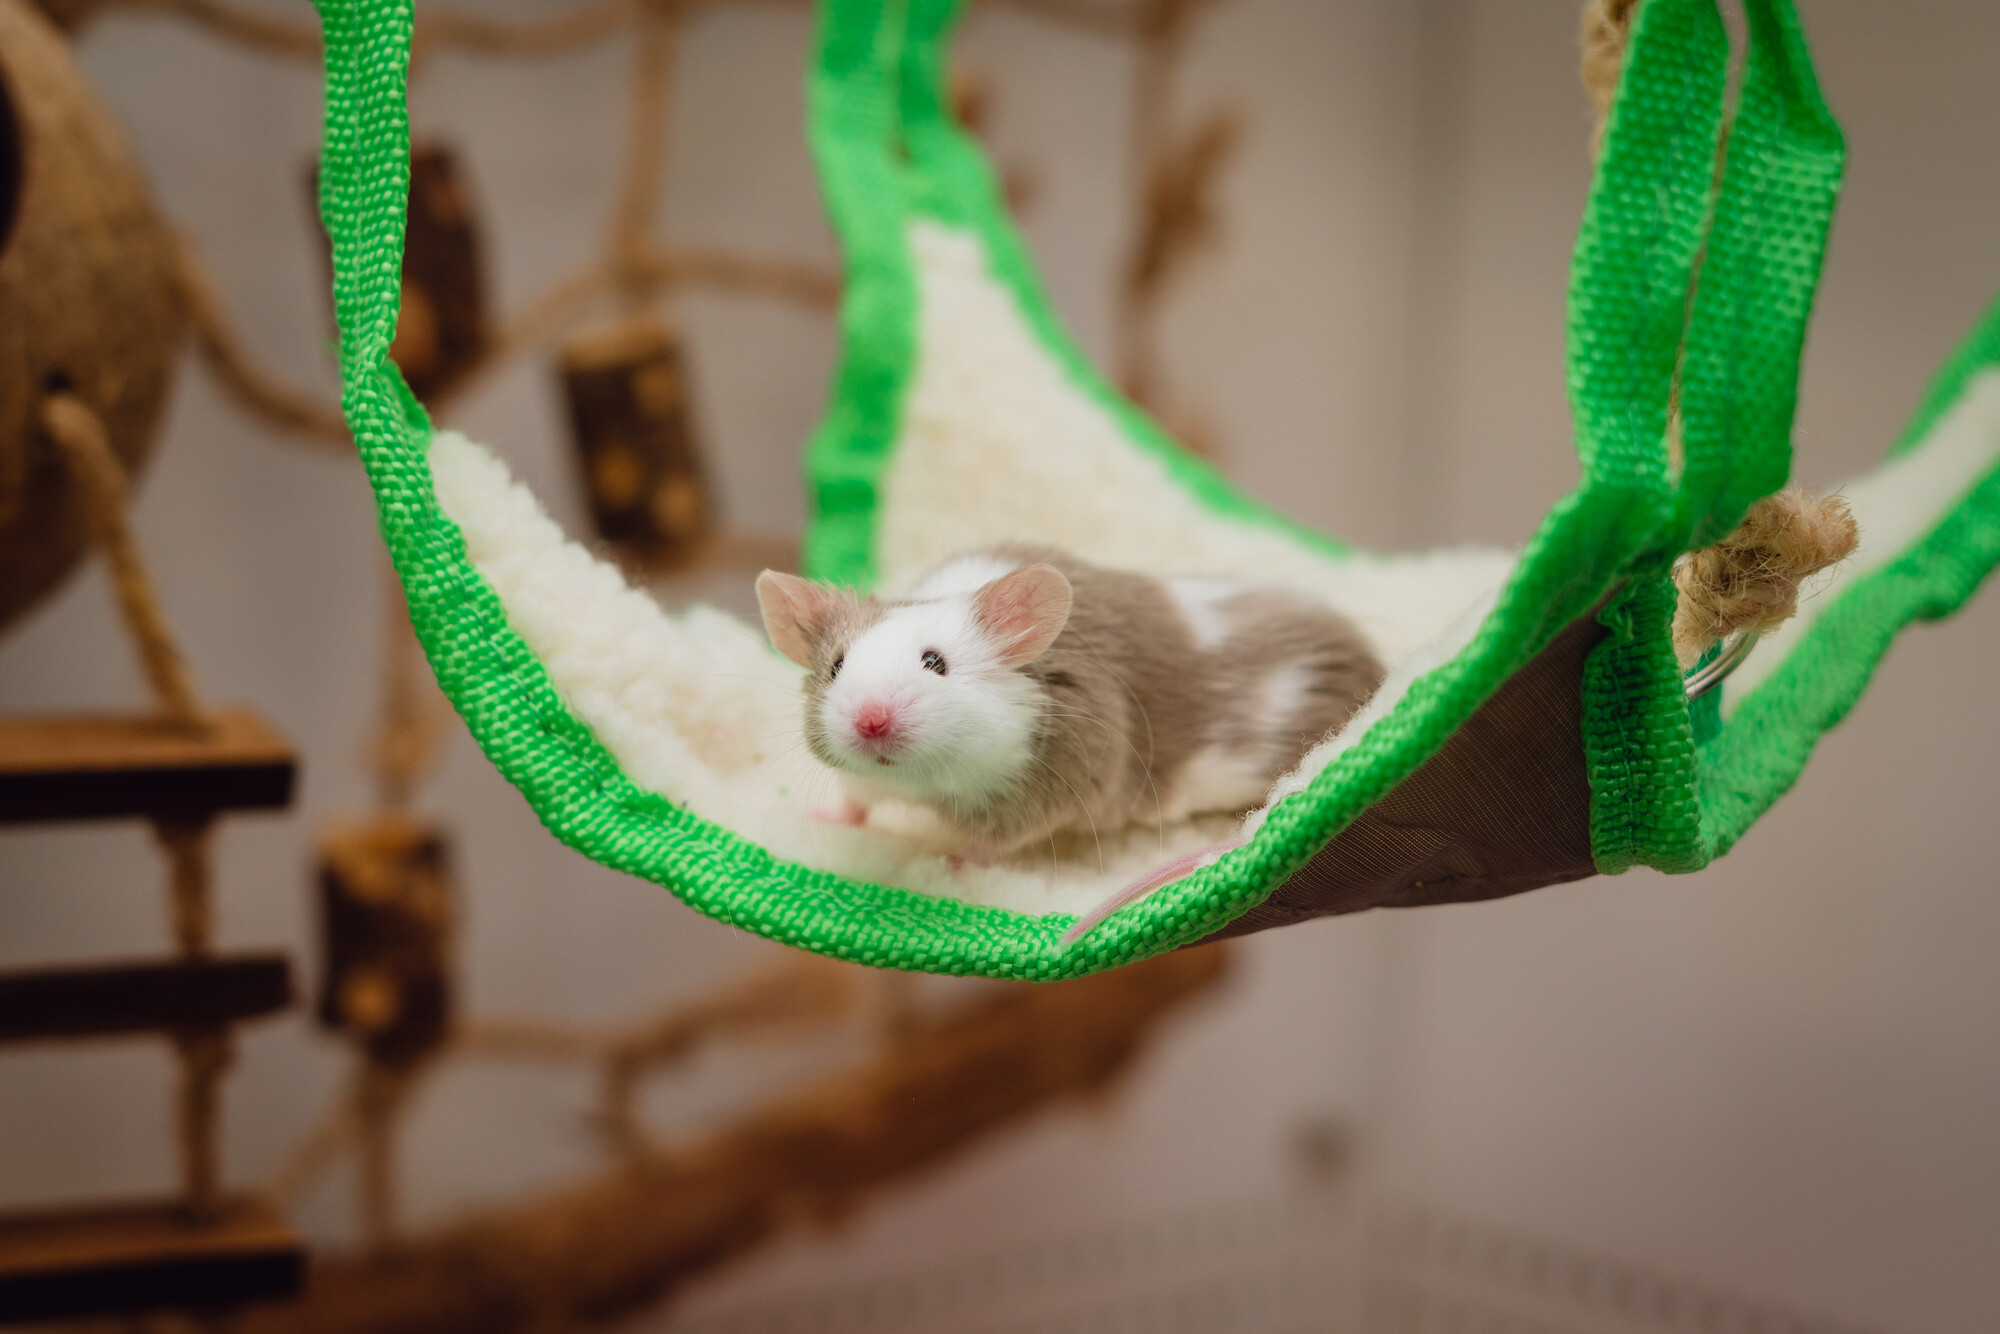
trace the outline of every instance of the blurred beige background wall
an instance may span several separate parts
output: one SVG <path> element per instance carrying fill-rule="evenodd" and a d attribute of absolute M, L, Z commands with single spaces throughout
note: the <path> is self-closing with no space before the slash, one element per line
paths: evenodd
<path fill-rule="evenodd" d="M 1026 1125 L 957 1170 L 724 1278 L 698 1306 L 960 1254 L 1039 1231 L 1297 1189 L 1301 1127 L 1351 1127 L 1362 1185 L 1896 1332 L 1976 1334 L 2000 1312 L 2000 882 L 1992 850 L 2000 774 L 2000 600 L 1989 590 L 1952 624 L 1910 632 L 1793 794 L 1724 862 L 1692 878 L 1637 872 L 1490 904 L 1319 923 L 1253 939 L 1230 997 L 1184 1024 L 1110 1106 Z M 1571 0 L 1232 0 L 1199 28 L 1182 105 L 1238 104 L 1250 135 L 1224 186 L 1225 241 L 1174 300 L 1166 341 L 1179 394 L 1214 420 L 1231 474 L 1283 510 L 1374 547 L 1520 541 L 1574 476 L 1562 382 L 1566 255 L 1589 174 Z M 270 439 L 187 366 L 138 512 L 140 533 L 208 694 L 257 702 L 299 743 L 308 762 L 293 813 L 228 822 L 219 841 L 222 940 L 313 953 L 306 863 L 312 830 L 367 798 L 356 753 L 373 709 L 380 569 L 369 498 L 355 468 Z M 1800 0 L 1829 98 L 1850 133 L 1850 171 L 1807 358 L 1797 436 L 1801 478 L 1831 485 L 1880 454 L 1938 363 L 2000 285 L 2000 8 L 1975 0 Z M 317 136 L 317 79 L 158 20 L 112 15 L 82 40 L 82 60 L 125 122 L 167 211 L 202 245 L 260 353 L 294 377 L 332 388 L 321 278 L 300 184 Z M 459 831 L 469 1009 L 605 1020 L 698 988 L 766 948 L 559 848 L 461 736 L 427 799 Z M 413 94 L 417 130 L 464 149 L 504 310 L 592 244 L 614 164 L 619 48 L 541 64 L 437 62 Z M 1043 189 L 1024 226 L 1063 314 L 1094 355 L 1106 352 L 1111 265 L 1124 232 L 1127 57 L 1108 44 L 1009 13 L 975 17 L 962 52 L 993 78 L 1001 153 L 1034 165 Z M 832 259 L 800 130 L 804 10 L 757 6 L 701 17 L 680 52 L 667 223 L 674 233 Z M 171 1178 L 165 1053 L 138 1046 L 0 1055 L 0 1203 L 165 1188 Z M 833 362 L 831 322 L 760 302 L 690 295 L 681 305 L 724 505 L 746 527 L 789 530 L 804 516 L 795 462 Z M 419 1221 L 557 1179 L 590 1161 L 582 1084 L 541 1071 L 467 1066 L 427 1091 L 404 1150 Z M 165 938 L 156 862 L 141 832 L 120 826 L 0 835 L 0 964 L 158 950 Z M 0 644 L 0 709 L 131 705 L 142 697 L 100 576 L 89 571 Z M 229 1096 L 229 1168 L 240 1180 L 264 1173 L 336 1089 L 338 1051 L 298 1016 L 250 1030 Z M 464 407 L 456 423 L 494 444 L 575 532 L 584 526 L 549 366 L 531 357 Z M 338 1237 L 351 1222 L 338 1181 L 307 1200 L 306 1230 Z M 699 1087 L 659 1115 L 707 1115 Z M 537 13 L 551 5 L 486 0 L 491 12 Z"/>

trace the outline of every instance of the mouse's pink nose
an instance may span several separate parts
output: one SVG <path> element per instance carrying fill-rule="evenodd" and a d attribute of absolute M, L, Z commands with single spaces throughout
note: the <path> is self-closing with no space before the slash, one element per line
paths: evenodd
<path fill-rule="evenodd" d="M 893 750 L 899 743 L 899 721 L 895 710 L 887 703 L 878 700 L 864 702 L 856 707 L 852 716 L 852 727 L 858 741 L 867 749 L 873 751 Z"/>

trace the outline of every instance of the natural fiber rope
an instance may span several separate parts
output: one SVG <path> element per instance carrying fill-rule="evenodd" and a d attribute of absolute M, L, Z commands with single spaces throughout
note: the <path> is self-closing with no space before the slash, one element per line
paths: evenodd
<path fill-rule="evenodd" d="M 1185 51 L 1187 31 L 1197 14 L 1216 0 L 1140 0 L 1131 21 L 1137 46 L 1130 152 L 1136 242 L 1123 273 L 1114 314 L 1117 374 L 1120 386 L 1137 404 L 1157 415 L 1162 410 L 1156 309 L 1177 263 L 1211 230 L 1205 208 L 1205 184 L 1234 142 L 1234 122 L 1226 118 L 1212 123 L 1184 153 L 1176 145 L 1172 122 L 1173 98 Z"/>
<path fill-rule="evenodd" d="M 41 424 L 61 450 L 80 486 L 93 538 L 104 551 L 124 621 L 161 710 L 175 723 L 194 730 L 206 727 L 188 668 L 168 625 L 128 522 L 125 475 L 100 420 L 82 398 L 59 392 L 44 400 Z M 226 1029 L 208 1026 L 174 1033 L 178 1073 L 176 1129 L 185 1204 L 197 1217 L 213 1213 L 220 1191 L 219 1105 L 221 1081 L 231 1059 L 231 1043 Z M 153 830 L 168 860 L 170 918 L 177 951 L 184 960 L 204 957 L 212 947 L 210 820 L 156 820 Z"/>
<path fill-rule="evenodd" d="M 364 756 L 376 782 L 378 806 L 389 811 L 408 808 L 421 781 L 432 771 L 441 752 L 450 708 L 420 664 L 420 649 L 412 629 L 401 584 L 384 561 L 384 641 L 378 724 Z"/>
<path fill-rule="evenodd" d="M 208 842 L 213 823 L 208 819 L 190 820 L 155 820 L 154 834 L 168 860 L 172 933 L 178 951 L 182 958 L 205 958 L 212 946 L 211 861 Z"/>
<path fill-rule="evenodd" d="M 186 662 L 168 624 L 127 519 L 125 472 L 110 444 L 104 425 L 87 403 L 73 393 L 57 392 L 43 400 L 41 425 L 61 451 L 79 485 L 92 537 L 104 552 L 124 622 L 136 646 L 146 678 L 161 709 L 174 722 L 195 729 L 205 725 Z"/>
<path fill-rule="evenodd" d="M 1581 17 L 1581 53 L 1579 77 L 1595 108 L 1595 122 L 1592 141 L 1594 150 L 1601 142 L 1605 123 L 1621 70 L 1632 21 L 1641 0 L 1586 0 Z"/>
<path fill-rule="evenodd" d="M 409 1097 L 428 1062 L 420 1061 L 407 1065 L 394 1065 L 363 1058 L 356 1072 L 355 1107 L 361 1227 L 364 1243 L 372 1251 L 392 1247 L 400 1233 L 395 1155 L 396 1128 Z"/>
<path fill-rule="evenodd" d="M 212 1214 L 220 1193 L 220 1101 L 222 1081 L 234 1053 L 228 1030 L 217 1025 L 179 1030 L 173 1036 L 177 1067 L 176 1134 L 183 1190 L 188 1207 L 198 1215 Z M 212 871 L 210 851 L 211 820 L 155 820 L 153 832 L 168 860 L 172 930 L 178 954 L 183 960 L 206 957 L 212 948 Z"/>
<path fill-rule="evenodd" d="M 1720 543 L 1681 557 L 1672 573 L 1679 597 L 1672 630 L 1677 654 L 1686 666 L 1725 636 L 1740 630 L 1756 634 L 1767 633 L 1795 614 L 1801 589 L 1808 579 L 1851 555 L 1858 542 L 1858 529 L 1846 502 L 1838 496 L 1817 497 L 1799 488 L 1787 488 L 1752 505 L 1738 529 Z"/>
<path fill-rule="evenodd" d="M 213 1216 L 221 1197 L 220 1108 L 222 1081 L 233 1058 L 233 1043 L 225 1027 L 178 1031 L 174 1036 L 178 1075 L 176 1126 L 185 1204 L 198 1217 Z"/>
<path fill-rule="evenodd" d="M 668 2 L 648 5 L 639 21 L 626 107 L 625 144 L 620 179 L 607 245 L 619 294 L 627 309 L 642 305 L 652 292 L 643 266 L 656 220 L 657 200 L 665 176 L 671 102 L 672 73 L 680 20 L 680 5 Z"/>
<path fill-rule="evenodd" d="M 647 8 L 648 0 L 586 0 L 548 17 L 506 22 L 466 10 L 430 11 L 416 16 L 411 46 L 413 67 L 442 52 L 453 51 L 493 58 L 528 58 L 561 55 L 613 37 Z M 217 0 L 111 0 L 102 7 L 172 14 L 229 41 L 279 57 L 318 62 L 321 52 L 320 34 L 314 27 Z M 977 0 L 984 7 L 1011 9 L 1075 30 L 1113 37 L 1130 35 L 1145 23 L 1146 0 L 1109 3 L 1098 0 Z M 805 9 L 805 0 L 671 0 L 681 9 L 714 8 L 727 3 L 758 3 Z"/>
<path fill-rule="evenodd" d="M 1720 543 L 1683 556 L 1672 569 L 1678 596 L 1673 625 L 1674 651 L 1685 668 L 1715 644 L 1736 631 L 1765 634 L 1795 614 L 1801 589 L 1809 578 L 1850 555 L 1858 543 L 1858 528 L 1845 502 L 1837 496 L 1819 497 L 1795 486 L 1752 503 L 1738 528 Z M 1587 0 L 1582 13 L 1580 79 L 1596 110 L 1592 151 L 1600 150 L 1611 101 L 1615 94 L 1633 21 L 1643 0 Z M 1680 381 L 1676 377 L 1667 437 L 1676 469 L 1682 465 Z M 1726 153 L 1719 150 L 1715 169 L 1719 182 Z M 1697 255 L 1694 282 L 1698 284 L 1705 254 Z M 1728 120 L 1722 126 L 1723 150 L 1727 148 Z"/>
<path fill-rule="evenodd" d="M 306 442 L 345 454 L 352 454 L 351 436 L 337 404 L 283 381 L 259 365 L 226 318 L 214 282 L 190 245 L 183 240 L 178 247 L 176 273 L 199 353 L 224 390 L 246 411 Z"/>

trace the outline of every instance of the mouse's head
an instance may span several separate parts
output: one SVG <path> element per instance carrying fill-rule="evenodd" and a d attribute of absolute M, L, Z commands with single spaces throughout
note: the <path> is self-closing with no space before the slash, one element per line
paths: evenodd
<path fill-rule="evenodd" d="M 836 768 L 890 783 L 917 796 L 977 804 L 1002 792 L 1029 763 L 1041 715 L 1042 686 L 1020 670 L 1047 650 L 1068 620 L 1072 593 L 1066 577 L 1049 565 L 1029 564 L 963 592 L 909 602 L 863 601 L 837 589 L 767 570 L 756 581 L 765 626 L 776 649 L 806 669 L 806 734 L 814 753 Z"/>

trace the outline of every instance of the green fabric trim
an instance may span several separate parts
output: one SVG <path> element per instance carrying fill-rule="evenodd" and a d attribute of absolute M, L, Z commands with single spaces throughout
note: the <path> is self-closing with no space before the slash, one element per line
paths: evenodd
<path fill-rule="evenodd" d="M 1939 419 L 1962 395 L 1971 376 L 2000 362 L 2000 297 L 1995 297 L 1971 332 L 1954 351 L 1930 384 L 1911 419 L 1890 450 L 1888 457 L 1895 458 L 1913 449 L 1929 435 Z"/>
<path fill-rule="evenodd" d="M 1709 199 L 1728 58 L 1727 36 L 1709 0 L 1653 0 L 1639 9 L 1573 260 L 1568 327 L 1568 380 L 1578 450 L 1586 468 L 1620 487 L 1607 520 L 1617 526 L 1618 568 L 1631 580 L 1599 617 L 1610 632 L 1588 658 L 1583 681 L 1582 737 L 1592 793 L 1592 852 L 1599 870 L 1613 874 L 1642 863 L 1680 871 L 1698 865 L 1693 740 L 1671 655 L 1660 656 L 1673 605 L 1659 543 L 1672 508 L 1666 436 L 1675 371 Z"/>
<path fill-rule="evenodd" d="M 1685 461 L 1673 525 L 1665 536 L 1669 555 L 1714 544 L 1735 531 L 1751 503 L 1783 487 L 1790 473 L 1792 427 L 1804 340 L 1844 163 L 1844 138 L 1820 94 L 1798 21 L 1789 4 L 1752 0 L 1746 7 L 1750 36 L 1745 73 L 1688 334 L 1681 402 Z"/>
<path fill-rule="evenodd" d="M 1720 53 L 1711 7 L 1693 0 L 1655 0 L 1644 9 L 1580 240 L 1572 286 L 1571 371 L 1584 476 L 1540 525 L 1481 632 L 1458 658 L 1419 680 L 1389 717 L 1272 814 L 1252 844 L 1114 918 L 1071 950 L 1058 950 L 1066 914 L 1036 919 L 817 872 L 786 862 L 632 782 L 563 700 L 467 556 L 462 535 L 437 504 L 427 459 L 431 426 L 386 357 L 398 306 L 409 161 L 405 87 L 412 17 L 408 0 L 321 0 L 327 67 L 322 211 L 333 246 L 345 407 L 419 635 L 440 682 L 482 748 L 559 839 L 600 862 L 665 885 L 700 911 L 791 945 L 874 965 L 1045 980 L 1092 972 L 1190 942 L 1240 915 L 1435 750 L 1503 680 L 1617 583 L 1630 584 L 1608 614 L 1627 628 L 1617 641 L 1642 646 L 1661 621 L 1661 531 L 1675 510 L 1661 434 L 1714 134 Z M 828 415 L 808 451 L 817 514 L 807 547 L 814 571 L 853 584 L 871 582 L 880 474 L 892 449 L 915 360 L 916 297 L 905 225 L 917 213 L 969 227 L 981 237 L 1043 342 L 1074 379 L 1215 511 L 1260 524 L 1283 523 L 1174 447 L 1106 387 L 1060 333 L 978 150 L 943 114 L 942 44 L 955 10 L 946 0 L 830 0 L 822 7 L 811 90 L 812 140 L 850 268 L 842 312 L 843 354 Z M 1661 803 L 1645 805 L 1642 774 L 1663 743 L 1617 711 L 1620 701 L 1654 702 L 1669 690 L 1647 660 L 1605 656 L 1590 694 L 1603 792 L 1618 792 L 1626 855 L 1675 854 L 1685 787 L 1677 773 Z M 1991 567 L 1992 513 L 1967 505 L 1951 524 L 1984 523 L 1965 551 L 1937 552 L 1932 564 Z M 1933 571 L 1919 615 L 1952 592 Z M 1749 745 L 1734 721 L 1713 745 Z M 1743 768 L 1715 750 L 1719 778 Z M 1300 533 L 1321 551 L 1338 545 Z"/>
<path fill-rule="evenodd" d="M 808 82 L 809 137 L 830 216 L 843 242 L 846 274 L 840 311 L 841 354 L 829 407 L 806 449 L 806 475 L 815 508 L 803 547 L 805 570 L 819 578 L 862 588 L 874 584 L 874 535 L 881 479 L 901 422 L 901 407 L 916 359 L 916 283 L 897 223 L 904 211 L 894 72 L 903 35 L 896 8 L 834 0 L 817 14 L 817 58 Z"/>
<path fill-rule="evenodd" d="M 1684 345 L 1681 388 L 1684 464 L 1668 513 L 1623 595 L 1603 615 L 1612 632 L 1594 653 L 1585 677 L 1585 744 L 1593 787 L 1593 853 L 1600 870 L 1613 874 L 1638 863 L 1673 872 L 1699 869 L 1710 858 L 1700 828 L 1694 728 L 1671 643 L 1673 596 L 1667 568 L 1681 551 L 1711 544 L 1735 529 L 1750 503 L 1782 486 L 1789 472 L 1798 368 L 1845 153 L 1841 135 L 1819 92 L 1798 21 L 1787 0 L 1748 0 L 1750 43 L 1726 161 L 1705 242 L 1698 239 L 1709 200 L 1720 89 L 1723 34 L 1711 4 L 1665 10 L 1656 1 L 1641 10 L 1635 46 L 1650 23 L 1693 24 L 1692 45 L 1681 88 L 1659 81 L 1622 95 L 1606 143 L 1625 131 L 1677 164 L 1659 246 L 1661 277 L 1650 278 L 1636 253 L 1624 258 L 1644 296 L 1659 298 L 1628 348 L 1598 347 L 1591 340 L 1602 312 L 1588 309 L 1571 352 L 1593 376 L 1572 370 L 1577 421 L 1585 441 L 1601 430 L 1664 431 L 1675 355 Z M 1702 246 L 1692 315 L 1666 306 L 1686 299 L 1691 243 Z M 1655 115 L 1642 125 L 1621 124 L 1622 116 L 1651 108 Z M 1629 227 L 1634 213 L 1615 194 L 1616 215 Z M 1645 76 L 1628 60 L 1627 77 Z"/>
<path fill-rule="evenodd" d="M 1995 466 L 1919 540 L 1893 560 L 1843 589 L 1793 647 L 1781 666 L 1738 704 L 1712 741 L 1701 748 L 1702 835 L 1710 856 L 1722 856 L 1772 804 L 1794 785 L 1822 734 L 1842 721 L 1855 704 L 1896 635 L 1913 620 L 1938 620 L 1958 610 L 2000 562 L 2000 466 Z M 1994 303 L 1948 361 L 1890 454 L 1894 458 L 1919 445 L 1963 396 L 1974 374 L 2000 368 L 2000 302 Z"/>

